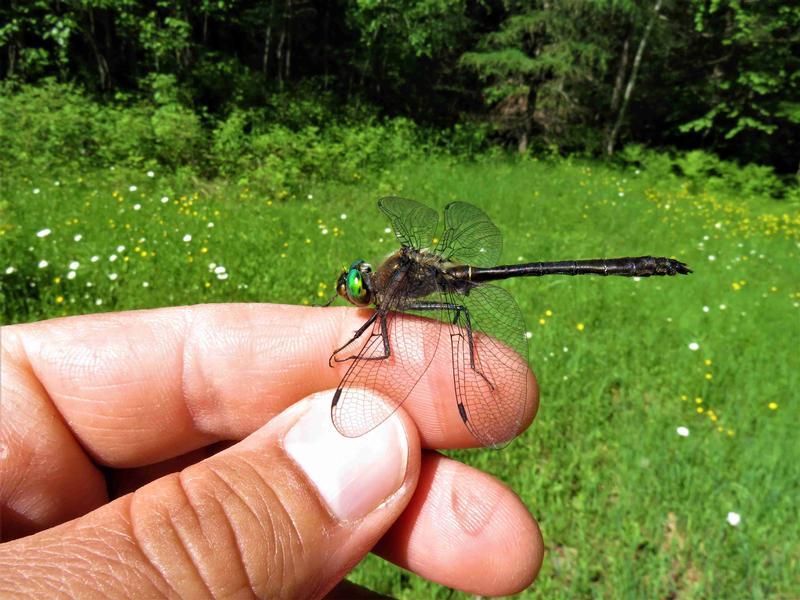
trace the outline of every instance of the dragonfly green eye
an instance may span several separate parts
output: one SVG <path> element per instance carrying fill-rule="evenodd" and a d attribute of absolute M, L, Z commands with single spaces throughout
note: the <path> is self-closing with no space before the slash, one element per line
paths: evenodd
<path fill-rule="evenodd" d="M 351 297 L 356 299 L 360 298 L 365 294 L 365 290 L 363 286 L 363 280 L 360 273 L 355 269 L 350 269 L 348 274 L 347 289 L 348 293 Z"/>
<path fill-rule="evenodd" d="M 342 273 L 338 285 L 338 293 L 344 297 L 353 304 L 360 306 L 365 306 L 369 304 L 371 300 L 371 296 L 367 281 L 364 279 L 371 271 L 371 267 L 363 261 L 355 261 L 346 272 Z"/>

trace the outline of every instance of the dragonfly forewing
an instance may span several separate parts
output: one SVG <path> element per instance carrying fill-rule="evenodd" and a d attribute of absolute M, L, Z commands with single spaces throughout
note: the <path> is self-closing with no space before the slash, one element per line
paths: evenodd
<path fill-rule="evenodd" d="M 445 228 L 435 252 L 448 260 L 476 266 L 491 266 L 496 264 L 500 257 L 502 249 L 502 234 L 485 212 L 473 205 L 465 202 L 452 202 L 444 208 Z"/>
<path fill-rule="evenodd" d="M 434 239 L 439 218 L 436 211 L 416 201 L 398 197 L 386 197 L 379 200 L 378 206 L 390 220 L 396 237 L 403 246 L 419 249 L 429 247 Z"/>
<path fill-rule="evenodd" d="M 402 312 L 380 310 L 369 333 L 365 332 L 363 345 L 342 379 L 335 393 L 332 409 L 333 422 L 338 431 L 347 437 L 357 437 L 373 429 L 392 415 L 405 401 L 428 369 L 435 355 L 443 325 L 440 321 L 422 318 Z M 381 402 L 375 399 L 376 393 L 385 399 Z"/>

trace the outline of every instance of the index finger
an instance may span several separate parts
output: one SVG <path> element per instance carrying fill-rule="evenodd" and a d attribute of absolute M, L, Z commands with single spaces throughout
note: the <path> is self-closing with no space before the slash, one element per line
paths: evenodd
<path fill-rule="evenodd" d="M 101 464 L 130 467 L 158 462 L 219 440 L 237 440 L 245 437 L 289 405 L 314 392 L 335 388 L 348 365 L 327 366 L 330 353 L 366 320 L 363 313 L 355 309 L 328 309 L 262 304 L 215 304 L 74 317 L 6 328 L 4 338 L 10 347 L 19 346 L 36 378 L 83 447 Z M 440 351 L 403 406 L 417 423 L 424 446 L 442 448 L 464 447 L 475 444 L 458 415 L 455 404 L 449 353 Z M 534 416 L 538 398 L 538 391 L 531 373 L 525 427 Z"/>

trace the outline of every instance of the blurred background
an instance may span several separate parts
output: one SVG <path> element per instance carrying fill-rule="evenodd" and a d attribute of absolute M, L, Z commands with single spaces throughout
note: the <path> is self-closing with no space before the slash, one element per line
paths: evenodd
<path fill-rule="evenodd" d="M 339 270 L 359 257 L 375 262 L 398 245 L 374 202 L 386 194 L 404 195 L 439 209 L 456 198 L 481 206 L 505 233 L 504 263 L 652 254 L 685 260 L 696 272 L 689 278 L 641 280 L 560 277 L 501 283 L 514 294 L 528 323 L 531 364 L 540 379 L 542 404 L 535 426 L 505 450 L 453 453 L 512 485 L 540 522 L 548 549 L 541 577 L 523 597 L 787 598 L 800 596 L 798 393 L 800 370 L 800 6 L 792 2 L 722 0 L 570 1 L 363 0 L 321 1 L 13 0 L 0 4 L 0 319 L 6 324 L 74 314 L 207 302 L 251 301 L 314 304 L 331 297 Z M 350 579 L 397 598 L 461 597 L 369 556 Z"/>

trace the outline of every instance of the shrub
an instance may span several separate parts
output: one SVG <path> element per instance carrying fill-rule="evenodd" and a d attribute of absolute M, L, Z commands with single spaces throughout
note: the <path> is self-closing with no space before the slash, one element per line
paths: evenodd
<path fill-rule="evenodd" d="M 95 138 L 94 120 L 97 106 L 87 100 L 75 87 L 48 80 L 36 87 L 26 86 L 16 89 L 6 82 L 0 90 L 0 140 L 3 160 L 43 166 L 94 155 L 99 143 Z"/>
<path fill-rule="evenodd" d="M 345 182 L 359 179 L 366 170 L 374 170 L 395 161 L 422 154 L 425 146 L 420 140 L 421 134 L 412 121 L 399 118 L 382 122 L 374 121 L 363 123 L 333 122 L 324 127 L 309 125 L 293 128 L 270 121 L 265 111 L 249 111 L 235 110 L 224 120 L 219 123 L 212 133 L 211 160 L 223 175 L 239 177 L 240 181 L 261 187 L 279 197 L 284 197 L 318 179 L 336 180 Z"/>
<path fill-rule="evenodd" d="M 679 175 L 689 180 L 693 191 L 698 192 L 705 190 L 722 191 L 730 191 L 745 195 L 754 195 L 778 197 L 789 195 L 793 186 L 784 184 L 771 167 L 753 164 L 741 165 L 735 162 L 721 159 L 715 155 L 701 150 L 694 150 L 673 155 L 666 152 L 658 152 L 639 145 L 628 145 L 618 154 L 618 159 L 627 164 L 636 166 L 661 176 L 670 176 Z"/>
<path fill-rule="evenodd" d="M 76 162 L 104 166 L 115 164 L 137 166 L 146 161 L 155 161 L 172 167 L 197 164 L 207 151 L 203 126 L 199 117 L 172 98 L 161 96 L 163 101 L 157 105 L 141 101 L 135 104 L 101 103 L 89 98 L 70 85 L 48 81 L 35 87 L 24 85 L 15 89 L 9 84 L 3 85 L 0 100 L 0 147 L 4 148 L 1 158 L 6 164 L 61 165 Z"/>
<path fill-rule="evenodd" d="M 206 135 L 200 119 L 195 113 L 175 102 L 172 102 L 158 107 L 152 114 L 150 120 L 155 141 L 155 148 L 152 156 L 162 164 L 175 168 L 180 165 L 189 165 L 200 164 L 203 160 L 207 151 L 206 146 Z"/>

